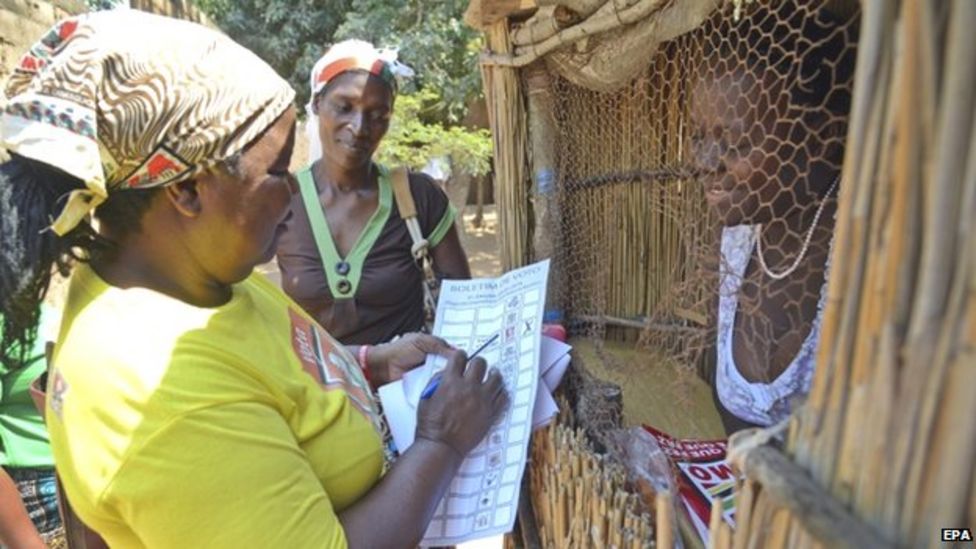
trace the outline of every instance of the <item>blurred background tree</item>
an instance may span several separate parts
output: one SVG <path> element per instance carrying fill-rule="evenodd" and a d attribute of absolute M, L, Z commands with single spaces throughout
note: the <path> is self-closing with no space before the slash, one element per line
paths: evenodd
<path fill-rule="evenodd" d="M 431 159 L 450 158 L 452 169 L 474 176 L 481 176 L 490 172 L 490 161 L 492 149 L 490 133 L 487 129 L 468 129 L 457 126 L 445 126 L 439 123 L 423 122 L 423 112 L 444 103 L 436 93 L 425 88 L 416 92 L 399 96 L 396 101 L 395 112 L 390 128 L 377 153 L 377 161 L 392 166 L 403 165 L 415 170 L 423 169 Z"/>
<path fill-rule="evenodd" d="M 124 0 L 86 0 L 86 6 L 90 11 L 94 11 L 112 9 L 124 4 Z"/>
<path fill-rule="evenodd" d="M 351 0 L 330 0 L 325 2 L 318 0 L 197 0 L 196 4 L 226 33 L 236 41 L 249 49 L 271 65 L 282 77 L 288 80 L 299 95 L 297 99 L 300 104 L 307 102 L 309 72 L 314 62 L 322 53 L 339 26 L 343 22 L 351 4 Z"/>
<path fill-rule="evenodd" d="M 466 113 L 468 103 L 482 95 L 480 72 L 478 68 L 478 56 L 482 48 L 481 34 L 466 26 L 461 19 L 468 0 L 352 0 L 350 10 L 335 34 L 336 40 L 358 38 L 370 41 L 380 47 L 397 47 L 402 61 L 418 70 L 414 89 L 425 88 L 436 91 L 440 97 L 435 109 L 423 114 L 427 117 L 450 123 L 459 123 Z"/>

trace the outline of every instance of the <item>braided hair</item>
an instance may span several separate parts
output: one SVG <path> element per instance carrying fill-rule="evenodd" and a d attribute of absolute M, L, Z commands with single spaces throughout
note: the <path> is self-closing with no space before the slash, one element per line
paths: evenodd
<path fill-rule="evenodd" d="M 114 244 L 97 233 L 89 222 L 83 222 L 62 237 L 48 228 L 63 207 L 65 199 L 70 192 L 85 188 L 82 181 L 50 165 L 15 154 L 0 166 L 0 258 L 0 359 L 9 370 L 23 366 L 28 359 L 40 319 L 40 306 L 45 298 L 54 272 L 67 277 L 74 262 L 85 261 L 113 250 Z M 96 216 L 100 222 L 123 231 L 138 231 L 142 214 L 146 211 L 158 189 L 115 192 L 97 209 Z"/>

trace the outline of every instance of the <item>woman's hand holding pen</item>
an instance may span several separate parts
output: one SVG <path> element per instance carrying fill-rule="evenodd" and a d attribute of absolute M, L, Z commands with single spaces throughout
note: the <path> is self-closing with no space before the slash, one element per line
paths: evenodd
<path fill-rule="evenodd" d="M 469 362 L 464 351 L 456 351 L 449 358 L 447 367 L 442 371 L 438 389 L 429 398 L 421 400 L 418 407 L 418 424 L 415 438 L 428 440 L 447 445 L 463 458 L 482 440 L 495 420 L 504 412 L 509 402 L 501 374 L 493 369 L 486 377 L 487 363 L 481 358 L 475 358 Z"/>

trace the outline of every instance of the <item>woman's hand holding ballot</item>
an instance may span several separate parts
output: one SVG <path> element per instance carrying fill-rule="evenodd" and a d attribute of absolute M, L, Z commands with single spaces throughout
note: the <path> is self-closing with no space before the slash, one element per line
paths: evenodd
<path fill-rule="evenodd" d="M 475 358 L 468 362 L 467 355 L 462 351 L 457 351 L 449 357 L 448 366 L 442 371 L 438 389 L 429 398 L 419 401 L 416 440 L 424 439 L 447 445 L 462 457 L 472 450 L 486 435 L 490 427 L 508 405 L 509 399 L 500 373 L 493 369 L 486 376 L 487 364 L 483 358 Z"/>
<path fill-rule="evenodd" d="M 421 333 L 409 333 L 390 342 L 374 346 L 369 346 L 366 354 L 370 378 L 376 386 L 384 385 L 402 378 L 403 374 L 423 364 L 428 354 L 450 357 L 455 348 L 439 337 Z"/>

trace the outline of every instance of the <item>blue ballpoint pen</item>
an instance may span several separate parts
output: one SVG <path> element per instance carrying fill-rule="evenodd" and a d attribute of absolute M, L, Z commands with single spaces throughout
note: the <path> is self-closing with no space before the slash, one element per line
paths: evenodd
<path fill-rule="evenodd" d="M 421 395 L 421 400 L 426 400 L 431 397 L 439 386 L 443 372 L 438 372 L 432 379 Z M 468 361 L 472 360 L 488 347 L 492 343 L 499 338 L 500 333 L 495 335 L 484 343 L 468 357 Z"/>

